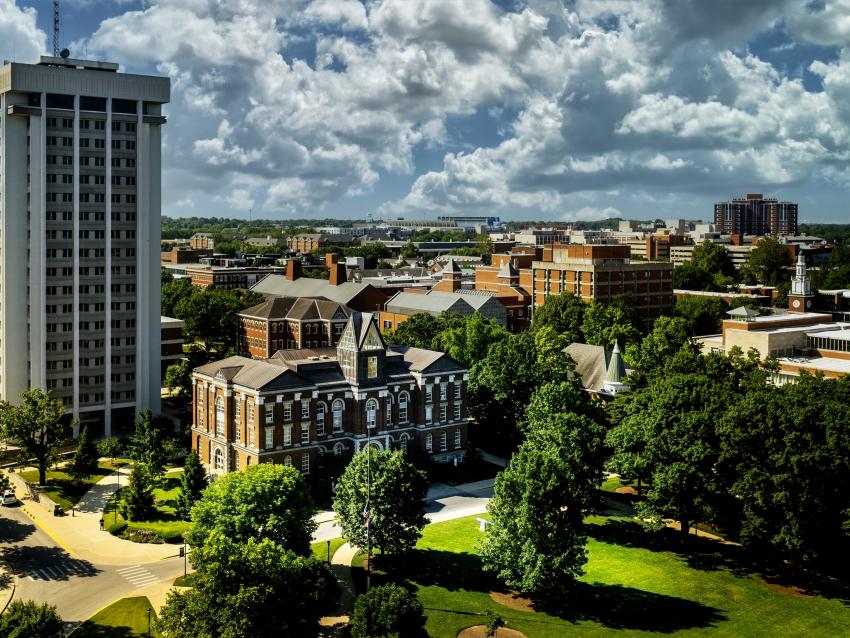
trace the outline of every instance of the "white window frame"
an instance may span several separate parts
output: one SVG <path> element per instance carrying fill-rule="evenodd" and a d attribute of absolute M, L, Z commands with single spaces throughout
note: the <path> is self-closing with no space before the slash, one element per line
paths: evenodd
<path fill-rule="evenodd" d="M 324 435 L 325 433 L 324 426 L 325 428 L 325 418 L 327 407 L 323 402 L 318 402 L 316 408 L 316 431 L 317 435 Z"/>
<path fill-rule="evenodd" d="M 425 425 L 429 425 L 433 424 L 433 407 L 430 405 L 425 405 Z"/>
<path fill-rule="evenodd" d="M 301 402 L 301 419 L 310 419 L 310 406 L 309 402 L 305 400 Z"/>
<path fill-rule="evenodd" d="M 309 423 L 303 422 L 301 424 L 301 443 L 306 444 L 310 442 Z"/>
<path fill-rule="evenodd" d="M 454 435 L 454 445 L 455 449 L 460 449 L 462 444 L 462 433 L 460 429 L 456 429 Z"/>
<path fill-rule="evenodd" d="M 462 383 L 456 382 L 454 385 L 454 398 L 458 400 L 461 399 L 462 393 Z"/>
<path fill-rule="evenodd" d="M 392 413 L 393 401 L 391 395 L 387 395 L 386 402 L 386 419 L 385 417 L 386 425 L 388 426 L 392 425 Z"/>
<path fill-rule="evenodd" d="M 426 385 L 425 388 L 425 403 L 429 403 L 433 402 L 433 387 L 430 385 Z"/>
<path fill-rule="evenodd" d="M 448 447 L 447 438 L 447 433 L 444 429 L 440 434 L 440 451 L 443 452 L 447 451 Z"/>
<path fill-rule="evenodd" d="M 426 434 L 425 445 L 426 450 L 429 454 L 433 452 L 433 435 L 430 433 Z"/>
<path fill-rule="evenodd" d="M 407 392 L 402 392 L 399 396 L 398 402 L 399 406 L 398 413 L 398 419 L 399 423 L 404 424 L 408 423 L 408 412 L 409 396 Z"/>
<path fill-rule="evenodd" d="M 216 435 L 221 436 L 225 436 L 225 425 L 224 421 L 225 417 L 224 399 L 221 395 L 215 398 L 216 424 Z"/>
<path fill-rule="evenodd" d="M 308 453 L 303 453 L 301 460 L 301 470 L 303 474 L 308 474 L 310 471 L 310 457 Z"/>
<path fill-rule="evenodd" d="M 447 400 L 448 392 L 448 384 L 446 383 L 441 383 L 440 386 L 440 401 L 445 401 Z"/>
<path fill-rule="evenodd" d="M 368 429 L 375 429 L 377 424 L 377 417 L 379 405 L 376 399 L 368 399 L 365 406 L 366 412 L 366 424 Z"/>
<path fill-rule="evenodd" d="M 265 424 L 272 424 L 274 421 L 274 404 L 265 404 Z"/>
<path fill-rule="evenodd" d="M 292 459 L 291 455 L 286 455 L 284 458 L 284 463 L 283 461 L 284 466 L 288 467 L 292 467 Z"/>
<path fill-rule="evenodd" d="M 224 454 L 220 448 L 216 448 L 214 455 L 214 465 L 216 470 L 220 471 L 224 471 Z"/>
<path fill-rule="evenodd" d="M 274 427 L 266 427 L 264 437 L 265 435 L 264 442 L 265 446 L 264 449 L 268 450 L 273 449 L 274 445 Z"/>
<path fill-rule="evenodd" d="M 288 424 L 283 426 L 283 446 L 292 446 L 292 424 Z"/>
<path fill-rule="evenodd" d="M 461 418 L 461 404 L 459 403 L 455 403 L 453 407 L 453 414 L 454 420 L 460 420 Z"/>
<path fill-rule="evenodd" d="M 447 405 L 445 404 L 441 404 L 440 407 L 440 422 L 443 423 L 447 421 Z"/>
<path fill-rule="evenodd" d="M 333 432 L 336 433 L 341 433 L 343 430 L 343 422 L 345 406 L 343 399 L 335 399 L 332 404 Z"/>
<path fill-rule="evenodd" d="M 283 417 L 284 421 L 292 421 L 292 402 L 283 402 Z"/>

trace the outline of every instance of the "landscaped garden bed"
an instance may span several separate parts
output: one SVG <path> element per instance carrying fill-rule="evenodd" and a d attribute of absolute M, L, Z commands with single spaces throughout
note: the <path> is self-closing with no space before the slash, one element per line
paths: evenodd
<path fill-rule="evenodd" d="M 125 638 L 160 637 L 159 633 L 152 628 L 148 632 L 148 610 L 151 609 L 150 618 L 151 625 L 157 618 L 148 597 L 127 597 L 119 600 L 96 614 L 77 628 L 71 635 L 75 638 L 99 638 L 109 636 Z"/>
<path fill-rule="evenodd" d="M 176 514 L 176 502 L 180 489 L 180 481 L 181 471 L 171 471 L 166 474 L 154 489 L 155 512 L 147 521 L 128 521 L 122 515 L 123 496 L 128 488 L 122 488 L 116 496 L 109 500 L 104 511 L 104 521 L 106 529 L 112 534 L 135 542 L 148 543 L 183 543 L 183 532 L 188 530 L 190 523 L 179 518 Z"/>

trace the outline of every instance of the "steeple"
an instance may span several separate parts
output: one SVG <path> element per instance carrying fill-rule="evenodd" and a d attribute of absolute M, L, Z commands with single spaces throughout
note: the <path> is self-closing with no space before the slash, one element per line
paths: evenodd
<path fill-rule="evenodd" d="M 805 312 L 812 309 L 814 296 L 811 291 L 811 284 L 807 272 L 805 260 L 801 251 L 798 255 L 795 274 L 791 282 L 791 290 L 788 297 L 789 301 L 789 310 L 793 312 Z"/>
<path fill-rule="evenodd" d="M 630 390 L 629 386 L 624 382 L 626 378 L 626 372 L 625 365 L 620 350 L 618 342 L 616 339 L 608 365 L 605 380 L 603 383 L 603 389 L 610 394 L 614 394 Z"/>

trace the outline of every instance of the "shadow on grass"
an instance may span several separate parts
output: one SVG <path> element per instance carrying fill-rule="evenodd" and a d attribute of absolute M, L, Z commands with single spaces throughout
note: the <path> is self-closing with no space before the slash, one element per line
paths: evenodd
<path fill-rule="evenodd" d="M 595 583 L 591 584 L 579 582 L 569 593 L 568 597 L 557 605 L 541 605 L 537 608 L 569 622 L 591 621 L 613 629 L 623 629 L 670 633 L 680 630 L 711 627 L 726 619 L 720 610 L 694 601 L 645 591 L 625 586 Z"/>
<path fill-rule="evenodd" d="M 798 590 L 806 594 L 834 598 L 850 606 L 850 584 L 843 576 L 837 577 L 819 570 L 796 567 L 772 556 L 761 554 L 750 549 L 736 544 L 723 543 L 706 537 L 692 534 L 684 538 L 681 532 L 668 528 L 657 531 L 651 531 L 634 521 L 608 519 L 603 524 L 589 523 L 584 526 L 588 536 L 602 542 L 653 551 L 674 553 L 680 557 L 688 567 L 701 571 L 714 571 L 723 570 L 742 578 L 757 574 L 771 584 Z"/>
<path fill-rule="evenodd" d="M 135 632 L 132 628 L 124 626 L 106 626 L 92 623 L 91 621 L 86 621 L 79 626 L 73 633 L 74 638 L 134 638 L 146 635 Z"/>

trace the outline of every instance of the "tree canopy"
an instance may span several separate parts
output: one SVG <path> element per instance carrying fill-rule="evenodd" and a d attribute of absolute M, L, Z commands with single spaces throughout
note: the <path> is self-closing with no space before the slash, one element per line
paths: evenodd
<path fill-rule="evenodd" d="M 39 472 L 39 483 L 44 485 L 48 468 L 55 462 L 60 445 L 70 435 L 71 429 L 62 419 L 64 411 L 63 404 L 52 398 L 48 392 L 39 388 L 34 388 L 21 393 L 21 405 L 15 405 L 5 401 L 0 401 L 0 427 L 5 437 L 19 442 L 21 462 L 34 458 Z"/>
<path fill-rule="evenodd" d="M 78 439 L 75 455 L 68 465 L 67 470 L 70 475 L 77 479 L 86 479 L 97 472 L 99 463 L 99 455 L 97 447 L 90 435 L 88 426 L 84 426 Z"/>
<path fill-rule="evenodd" d="M 762 285 L 777 286 L 787 282 L 789 278 L 788 270 L 794 263 L 786 245 L 777 238 L 771 236 L 767 236 L 760 239 L 750 253 L 746 267 L 748 275 Z"/>
<path fill-rule="evenodd" d="M 395 554 L 406 552 L 414 547 L 426 522 L 424 508 L 428 485 L 425 473 L 415 467 L 402 451 L 381 451 L 370 449 L 354 456 L 336 483 L 333 506 L 345 538 L 355 545 L 362 548 L 367 547 L 366 522 L 368 517 L 371 546 L 380 548 L 383 553 Z M 368 507 L 367 502 L 367 463 L 369 467 L 370 481 Z"/>
<path fill-rule="evenodd" d="M 0 638 L 62 638 L 64 634 L 63 621 L 56 611 L 56 607 L 46 603 L 42 604 L 30 601 L 13 600 L 0 617 Z"/>
<path fill-rule="evenodd" d="M 390 583 L 372 588 L 357 598 L 348 628 L 352 638 L 374 638 L 390 636 L 409 638 L 426 637 L 423 607 L 414 593 L 398 585 Z"/>
<path fill-rule="evenodd" d="M 532 324 L 533 330 L 548 326 L 564 336 L 570 342 L 579 342 L 583 340 L 582 325 L 586 308 L 586 304 L 577 295 L 569 293 L 548 296 L 542 305 L 534 310 Z"/>
<path fill-rule="evenodd" d="M 312 534 L 316 527 L 312 517 L 315 508 L 303 475 L 295 468 L 264 463 L 247 467 L 244 471 L 226 474 L 210 485 L 204 492 L 203 497 L 192 509 L 192 526 L 187 536 L 188 542 L 194 547 L 202 547 L 212 532 L 217 531 L 230 538 L 245 540 L 250 538 L 274 540 L 282 549 L 292 551 L 299 555 L 309 555 Z"/>
<path fill-rule="evenodd" d="M 508 585 L 547 601 L 555 600 L 563 596 L 583 570 L 587 559 L 583 526 L 584 511 L 592 504 L 601 476 L 604 448 L 605 429 L 602 425 L 584 416 L 553 411 L 547 420 L 548 424 L 530 431 L 527 439 L 513 456 L 507 468 L 497 475 L 494 496 L 487 506 L 492 518 L 481 552 L 484 568 L 494 573 Z"/>

